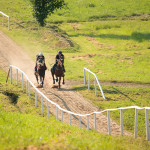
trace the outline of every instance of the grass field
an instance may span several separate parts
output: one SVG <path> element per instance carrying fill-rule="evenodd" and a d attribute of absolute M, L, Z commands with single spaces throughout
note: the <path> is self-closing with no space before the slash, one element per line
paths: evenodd
<path fill-rule="evenodd" d="M 150 23 L 150 2 L 147 0 L 123 0 L 109 0 L 105 1 L 93 0 L 83 0 L 79 1 L 65 0 L 68 4 L 68 9 L 59 10 L 47 19 L 47 25 L 44 27 L 40 27 L 32 15 L 32 7 L 29 0 L 14 0 L 16 1 L 9 0 L 5 1 L 1 0 L 0 5 L 0 11 L 2 11 L 11 17 L 11 29 L 9 32 L 7 26 L 7 21 L 5 21 L 5 26 L 0 26 L 0 30 L 2 31 L 10 37 L 29 54 L 29 55 L 34 61 L 36 54 L 42 51 L 46 57 L 46 62 L 49 69 L 54 62 L 54 58 L 58 50 L 62 50 L 65 56 L 66 79 L 71 80 L 83 80 L 83 67 L 89 68 L 93 72 L 95 73 L 100 81 L 108 81 L 137 83 L 146 84 L 150 83 L 150 33 L 149 29 Z M 80 147 L 80 149 L 132 149 L 148 149 L 148 143 L 143 140 L 136 140 L 124 137 L 110 137 L 92 132 L 88 132 L 84 130 L 73 129 L 65 125 L 61 125 L 51 124 L 45 120 L 40 121 L 45 123 L 49 128 L 47 129 L 52 135 L 48 136 L 46 132 L 42 137 L 47 137 L 47 140 L 39 140 L 39 134 L 34 130 L 42 130 L 40 128 L 33 130 L 37 135 L 28 141 L 27 137 L 31 136 L 32 132 L 25 137 L 17 138 L 21 140 L 18 146 L 25 147 L 29 145 L 34 145 L 38 146 L 44 143 L 54 149 L 62 149 L 75 149 Z M 100 96 L 94 96 L 94 90 L 88 91 L 86 86 L 80 85 L 73 88 L 91 101 L 95 105 L 103 109 L 121 107 L 132 105 L 145 106 L 150 106 L 149 97 L 150 88 L 102 86 L 108 101 L 102 100 Z M 125 111 L 124 116 L 125 120 L 124 124 L 126 129 L 133 132 L 134 122 L 134 110 L 129 111 Z M 145 131 L 144 112 L 142 109 L 139 113 L 139 123 L 138 127 L 140 136 L 145 136 Z M 11 139 L 16 139 L 13 136 L 19 131 L 14 131 L 10 137 L 6 136 L 9 131 L 9 129 L 3 136 L 4 148 L 6 147 L 5 143 L 10 143 L 10 147 L 15 147 L 15 140 L 11 142 L 7 142 Z M 5 106 L 3 109 L 3 117 L 8 116 L 9 119 L 13 116 L 9 115 L 8 110 Z M 119 123 L 119 112 L 115 112 L 110 115 Z M 28 118 L 25 114 L 16 114 L 20 117 L 17 118 Z M 32 124 L 34 124 L 32 117 L 28 114 L 30 120 L 26 120 Z M 2 101 L 1 108 L 4 106 L 6 101 Z M 54 126 L 59 127 L 54 130 L 50 128 Z M 0 78 L 0 82 L 1 84 L 5 78 Z M 21 122 L 19 120 L 13 125 L 18 127 L 17 122 Z M 5 85 L 9 91 L 11 88 L 7 85 Z M 15 109 L 12 105 L 9 105 L 9 108 Z M 49 121 L 56 123 L 55 119 Z M 67 128 L 67 131 L 63 131 L 63 128 Z M 2 20 L 2 16 L 0 14 L 0 20 Z M 1 97 L 5 97 L 2 93 Z M 21 97 L 23 100 L 27 98 Z"/>
<path fill-rule="evenodd" d="M 83 129 L 79 129 L 73 126 L 70 126 L 64 123 L 57 121 L 51 114 L 49 119 L 45 118 L 48 116 L 42 117 L 42 116 L 40 107 L 35 107 L 34 100 L 34 96 L 32 92 L 30 101 L 27 96 L 25 92 L 26 91 L 22 91 L 21 84 L 18 86 L 15 85 L 15 83 L 12 85 L 8 83 L 5 83 L 6 78 L 6 74 L 0 69 L 0 140 L 0 148 L 3 149 L 43 149 L 74 149 L 91 149 L 95 150 L 102 149 L 107 150 L 123 149 L 127 150 L 134 149 L 141 150 L 139 149 L 148 150 L 150 143 L 142 138 L 135 139 L 131 137 L 111 137 L 107 135 L 101 134 L 94 131 L 90 131 Z M 40 102 L 38 105 L 40 106 Z"/>
<path fill-rule="evenodd" d="M 137 106 L 141 107 L 150 106 L 150 101 L 149 103 L 150 95 L 150 88 L 138 87 L 130 87 L 112 86 L 103 86 L 103 91 L 106 97 L 106 100 L 103 99 L 102 96 L 101 92 L 98 90 L 97 92 L 97 96 L 95 96 L 95 89 L 92 85 L 89 91 L 87 86 L 79 85 L 77 86 L 75 86 L 72 88 L 82 94 L 85 98 L 90 100 L 93 104 L 103 110 L 108 109 L 124 107 L 133 106 Z M 123 111 L 123 115 L 124 125 L 125 129 L 133 133 L 134 133 L 134 125 L 135 113 L 135 109 L 128 109 L 130 110 L 125 110 Z M 145 123 L 145 111 L 144 109 L 142 110 L 138 110 L 138 135 L 141 136 L 145 137 L 146 136 Z M 120 115 L 119 110 L 117 111 L 112 111 L 111 113 L 111 117 L 114 119 L 120 124 Z M 96 88 L 99 89 L 99 87 Z M 150 122 L 150 117 L 149 120 Z"/>
<path fill-rule="evenodd" d="M 133 1 L 128 0 L 124 1 L 112 0 L 114 1 L 101 1 L 100 4 L 98 0 L 90 1 L 92 0 L 78 2 L 68 1 L 68 9 L 59 10 L 47 19 L 47 26 L 43 28 L 39 27 L 32 15 L 32 8 L 30 3 L 28 0 L 24 1 L 15 1 L 9 0 L 7 1 L 2 1 L 1 3 L 0 10 L 11 16 L 11 31 L 8 31 L 6 27 L 1 27 L 0 29 L 11 37 L 16 42 L 23 47 L 34 60 L 37 53 L 41 51 L 45 54 L 48 66 L 50 69 L 50 64 L 54 63 L 54 58 L 58 50 L 62 50 L 65 56 L 66 76 L 67 80 L 83 80 L 83 67 L 87 67 L 97 74 L 98 78 L 103 81 L 131 82 L 138 83 L 150 83 L 150 35 L 149 28 L 150 24 L 149 15 L 149 10 L 150 2 L 146 0 L 140 1 L 139 0 Z M 88 20 L 93 15 L 98 16 L 92 20 Z M 10 4 L 15 7 L 10 7 Z M 74 19 L 77 21 L 70 21 Z"/>

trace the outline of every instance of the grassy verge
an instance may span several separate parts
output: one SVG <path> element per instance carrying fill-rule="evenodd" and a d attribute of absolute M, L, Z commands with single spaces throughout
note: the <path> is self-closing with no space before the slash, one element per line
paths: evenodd
<path fill-rule="evenodd" d="M 0 70 L 0 136 L 1 140 L 0 141 L 0 145 L 1 149 L 32 149 L 36 148 L 41 149 L 96 149 L 139 149 L 148 149 L 150 143 L 140 138 L 136 139 L 129 137 L 111 137 L 106 135 L 100 134 L 94 131 L 88 131 L 83 129 L 79 129 L 75 127 L 67 125 L 63 123 L 63 124 L 58 121 L 50 114 L 50 119 L 45 118 L 47 117 L 42 117 L 41 111 L 40 107 L 35 108 L 34 103 L 34 98 L 32 93 L 30 101 L 22 90 L 20 86 L 12 85 L 5 83 L 6 77 L 6 73 Z"/>
<path fill-rule="evenodd" d="M 149 102 L 150 96 L 150 90 L 149 88 L 139 87 L 130 87 L 110 86 L 102 86 L 104 94 L 105 94 L 106 100 L 103 99 L 101 94 L 99 90 L 98 91 L 98 96 L 95 96 L 95 90 L 94 86 L 91 86 L 91 88 L 89 91 L 87 86 L 80 85 L 78 86 L 74 86 L 73 89 L 77 91 L 83 95 L 83 96 L 101 109 L 103 109 L 102 110 L 111 108 L 110 109 L 122 107 L 135 106 L 143 107 L 150 106 L 150 100 Z M 134 132 L 134 127 L 135 111 L 134 109 L 130 109 L 128 110 L 123 110 L 123 113 L 124 127 L 131 132 Z M 145 137 L 146 136 L 146 132 L 145 127 L 146 126 L 145 121 L 145 110 L 138 110 L 138 135 Z M 119 110 L 117 111 L 112 111 L 111 113 L 111 117 L 117 121 L 119 125 L 120 121 L 120 117 Z M 96 88 L 99 89 L 99 87 Z M 150 117 L 149 120 L 150 122 Z"/>

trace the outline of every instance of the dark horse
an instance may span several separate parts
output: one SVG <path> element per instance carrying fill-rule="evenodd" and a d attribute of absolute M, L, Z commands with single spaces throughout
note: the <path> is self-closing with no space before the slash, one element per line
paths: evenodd
<path fill-rule="evenodd" d="M 51 72 L 53 79 L 53 84 L 55 84 L 55 81 L 56 80 L 56 82 L 58 82 L 58 88 L 60 88 L 61 77 L 63 77 L 63 81 L 62 84 L 64 84 L 64 76 L 63 65 L 62 61 L 64 60 L 60 59 L 59 59 L 57 63 L 57 67 L 56 65 L 54 72 L 51 68 Z M 56 77 L 56 79 L 54 78 L 54 74 Z"/>
<path fill-rule="evenodd" d="M 38 79 L 38 75 L 40 78 L 40 86 L 42 86 L 43 87 L 45 75 L 45 70 L 44 61 L 41 59 L 40 58 L 37 62 L 37 72 L 35 74 L 37 82 L 39 85 Z"/>

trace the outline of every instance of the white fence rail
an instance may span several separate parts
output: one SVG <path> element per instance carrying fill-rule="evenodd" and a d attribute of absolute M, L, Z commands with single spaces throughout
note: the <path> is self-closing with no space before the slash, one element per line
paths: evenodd
<path fill-rule="evenodd" d="M 1 14 L 3 15 L 3 21 L 2 25 L 4 26 L 4 17 L 7 17 L 8 19 L 8 28 L 10 31 L 10 17 L 2 12 L 1 10 L 0 13 Z"/>
<path fill-rule="evenodd" d="M 56 107 L 56 118 L 58 121 L 58 110 L 61 110 L 61 120 L 63 123 L 63 112 L 65 112 L 69 114 L 69 118 L 70 126 L 72 123 L 72 115 L 79 116 L 79 128 L 81 128 L 81 121 L 82 117 L 87 117 L 87 129 L 89 129 L 89 116 L 94 114 L 94 128 L 96 131 L 97 125 L 96 118 L 96 114 L 100 114 L 106 112 L 107 112 L 108 124 L 108 134 L 111 135 L 110 117 L 110 112 L 113 111 L 120 110 L 120 119 L 121 125 L 120 123 L 121 129 L 121 134 L 123 137 L 123 110 L 126 109 L 135 109 L 135 125 L 134 136 L 136 139 L 137 135 L 137 126 L 138 122 L 137 118 L 138 114 L 138 109 L 145 109 L 145 113 L 146 131 L 146 139 L 149 140 L 150 140 L 149 127 L 149 122 L 148 111 L 150 108 L 150 107 L 144 107 L 132 106 L 119 108 L 113 109 L 107 109 L 99 112 L 95 112 L 88 114 L 80 114 L 74 113 L 70 111 L 66 110 L 62 108 L 56 103 L 55 103 L 48 98 L 38 89 L 35 86 L 29 79 L 25 73 L 17 67 L 12 65 L 10 65 L 10 77 L 11 85 L 13 81 L 12 78 L 12 68 L 16 69 L 17 84 L 18 86 L 18 72 L 19 70 L 22 74 L 22 88 L 24 91 L 24 78 L 26 78 L 27 82 L 27 94 L 29 97 L 30 100 L 30 86 L 32 86 L 35 90 L 35 105 L 37 108 L 37 94 L 38 92 L 41 96 L 41 101 L 42 113 L 44 116 L 43 105 L 43 99 L 46 99 L 47 103 L 47 117 L 49 117 L 49 103 L 54 104 Z"/>
<path fill-rule="evenodd" d="M 101 92 L 104 99 L 106 99 L 101 86 L 99 81 L 95 73 L 91 72 L 89 69 L 85 68 L 84 69 L 84 85 L 86 85 L 86 71 L 90 72 L 89 73 L 88 86 L 88 91 L 90 88 L 90 74 L 93 74 L 95 78 L 94 82 L 95 90 L 95 95 L 97 95 L 96 87 L 96 83 L 97 83 L 99 87 Z"/>

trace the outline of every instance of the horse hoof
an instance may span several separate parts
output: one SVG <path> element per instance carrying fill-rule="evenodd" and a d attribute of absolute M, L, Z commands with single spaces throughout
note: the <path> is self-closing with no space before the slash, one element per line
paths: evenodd
<path fill-rule="evenodd" d="M 58 82 L 58 78 L 56 78 L 56 82 Z"/>
<path fill-rule="evenodd" d="M 66 82 L 62 82 L 63 86 L 65 83 Z"/>

